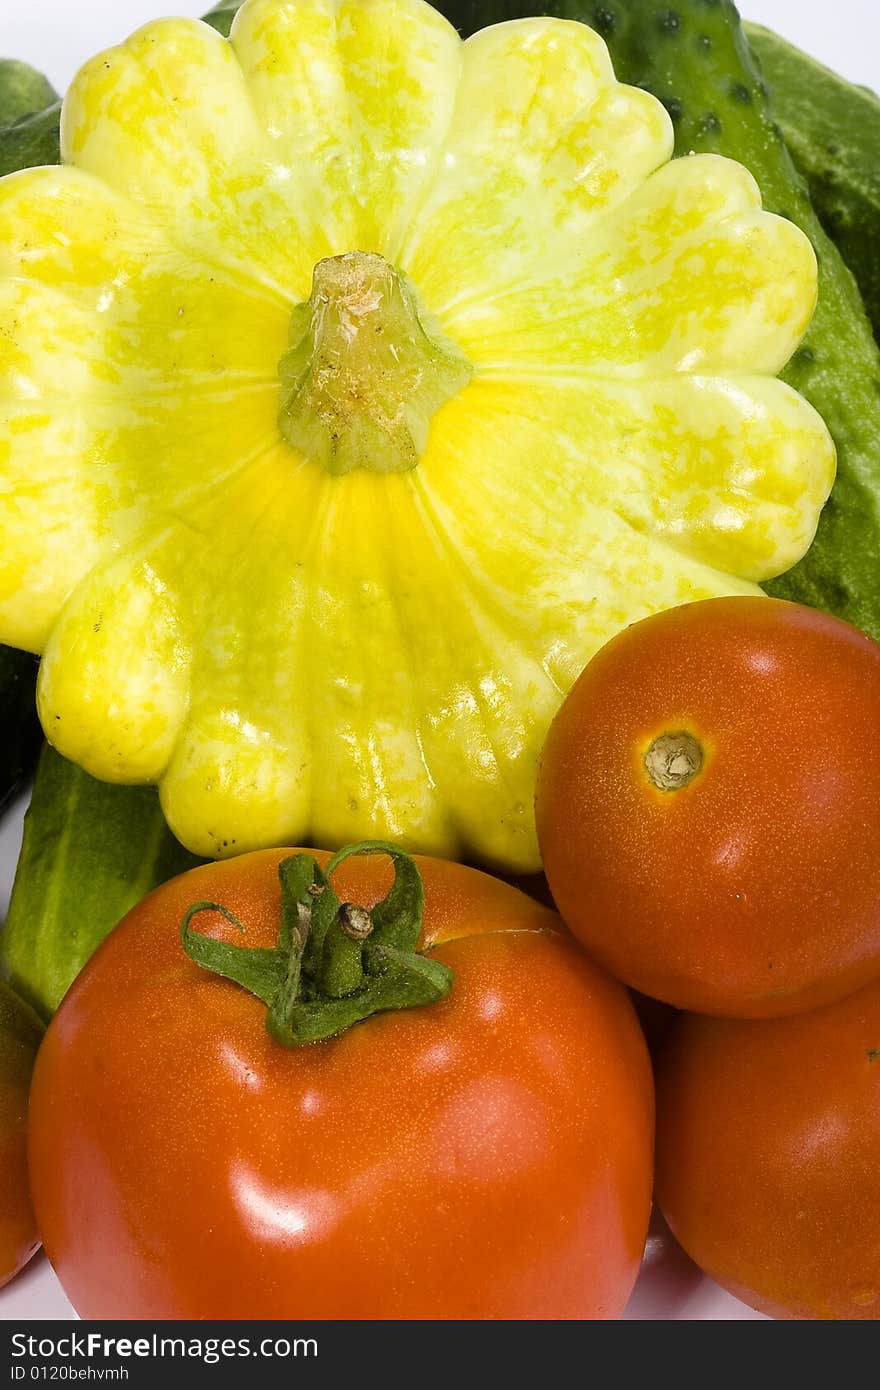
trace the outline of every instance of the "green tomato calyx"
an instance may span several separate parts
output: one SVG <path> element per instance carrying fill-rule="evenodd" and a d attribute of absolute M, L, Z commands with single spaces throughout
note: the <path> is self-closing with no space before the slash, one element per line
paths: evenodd
<path fill-rule="evenodd" d="M 470 381 L 474 370 L 454 343 L 445 337 L 423 308 L 412 282 L 378 254 L 355 251 L 322 260 L 314 268 L 311 298 L 296 307 L 291 320 L 290 347 L 279 363 L 282 392 L 279 426 L 284 439 L 300 453 L 337 476 L 361 468 L 381 473 L 408 471 L 416 466 L 425 451 L 431 417 Z"/>
<path fill-rule="evenodd" d="M 302 852 L 280 862 L 281 914 L 278 942 L 271 948 L 254 948 L 211 938 L 194 929 L 191 922 L 200 912 L 216 912 L 244 934 L 247 929 L 226 907 L 213 902 L 196 902 L 186 912 L 180 933 L 184 951 L 196 964 L 241 986 L 268 1005 L 267 1030 L 276 1042 L 288 1048 L 325 1040 L 380 1012 L 427 1005 L 447 997 L 453 986 L 453 973 L 449 967 L 417 951 L 424 912 L 424 890 L 420 871 L 412 858 L 391 844 L 371 840 L 339 850 L 323 871 L 313 856 Z M 370 910 L 339 900 L 329 878 L 343 860 L 355 854 L 388 854 L 394 866 L 394 880 L 387 897 Z"/>

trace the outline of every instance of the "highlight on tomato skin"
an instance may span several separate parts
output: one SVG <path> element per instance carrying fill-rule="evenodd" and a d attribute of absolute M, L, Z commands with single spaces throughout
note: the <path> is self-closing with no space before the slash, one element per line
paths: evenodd
<path fill-rule="evenodd" d="M 639 1271 L 652 1200 L 653 1084 L 646 1046 L 627 992 L 578 948 L 553 912 L 505 883 L 453 863 L 418 858 L 425 893 L 420 952 L 454 972 L 452 991 L 435 1004 L 375 1014 L 327 1041 L 287 1048 L 268 1035 L 266 1004 L 238 984 L 196 964 L 182 948 L 181 919 L 194 904 L 221 904 L 244 928 L 209 907 L 190 923 L 211 943 L 244 950 L 274 946 L 279 939 L 279 865 L 299 851 L 268 851 L 198 868 L 152 892 L 111 934 L 69 992 L 48 1030 L 32 1086 L 30 1154 L 34 1200 L 47 1252 L 70 1300 L 84 1318 L 546 1319 L 616 1318 L 622 1314 Z M 360 905 L 376 923 L 393 877 L 386 857 L 347 858 L 330 877 L 340 902 Z M 329 856 L 313 853 L 321 874 Z"/>
<path fill-rule="evenodd" d="M 840 620 L 812 609 L 773 599 L 740 597 L 689 604 L 643 620 L 614 638 L 586 667 L 551 726 L 538 777 L 537 822 L 547 878 L 562 917 L 591 954 L 631 987 L 686 1010 L 726 1016 L 767 1017 L 804 1011 L 844 996 L 880 972 L 880 645 Z"/>
<path fill-rule="evenodd" d="M 824 1009 L 793 1017 L 752 1021 L 683 1016 L 674 1027 L 658 1064 L 657 1200 L 678 1241 L 705 1272 L 740 1299 L 775 1318 L 858 1320 L 880 1319 L 880 1198 L 876 1176 L 880 1162 L 880 981 Z"/>

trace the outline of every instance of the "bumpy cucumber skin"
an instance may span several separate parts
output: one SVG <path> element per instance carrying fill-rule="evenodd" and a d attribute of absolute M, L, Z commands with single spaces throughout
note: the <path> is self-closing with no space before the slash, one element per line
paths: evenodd
<path fill-rule="evenodd" d="M 42 737 L 36 712 L 35 693 L 37 661 L 31 654 L 0 646 L 0 711 L 2 715 L 2 740 L 0 744 L 0 811 L 5 806 L 25 776 L 29 775 L 36 760 Z"/>
<path fill-rule="evenodd" d="M 674 121 L 677 155 L 707 151 L 728 155 L 748 166 L 761 187 L 766 207 L 795 221 L 811 237 L 819 262 L 821 296 L 811 329 L 783 375 L 824 417 L 838 447 L 838 479 L 820 522 L 816 540 L 806 557 L 792 570 L 765 586 L 775 595 L 829 610 L 880 639 L 880 356 L 854 279 L 814 213 L 805 182 L 795 168 L 771 109 L 767 88 L 732 0 L 679 0 L 672 4 L 648 0 L 562 0 L 537 6 L 529 0 L 439 0 L 439 7 L 465 35 L 485 25 L 542 12 L 587 23 L 606 38 L 619 79 L 647 89 L 664 102 Z"/>
<path fill-rule="evenodd" d="M 880 97 L 869 89 L 853 85 L 783 39 L 758 25 L 745 25 L 747 37 L 760 62 L 787 145 L 801 174 L 807 179 L 814 208 L 858 282 L 876 336 L 880 339 Z"/>
<path fill-rule="evenodd" d="M 45 745 L 40 758 L 31 805 L 25 819 L 24 838 L 7 919 L 0 936 L 0 968 L 16 993 L 28 1002 L 44 1020 L 51 1017 L 71 983 L 115 924 L 151 889 L 201 862 L 182 848 L 166 826 L 154 787 L 125 787 L 100 783 Z"/>

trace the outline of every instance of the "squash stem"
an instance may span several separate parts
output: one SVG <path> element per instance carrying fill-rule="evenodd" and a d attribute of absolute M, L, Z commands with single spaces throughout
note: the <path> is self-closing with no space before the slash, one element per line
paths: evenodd
<path fill-rule="evenodd" d="M 338 476 L 359 468 L 381 473 L 406 471 L 416 466 L 425 450 L 432 415 L 467 384 L 474 372 L 469 362 L 426 313 L 410 280 L 378 254 L 355 251 L 320 261 L 315 267 L 311 297 L 293 311 L 289 349 L 278 366 L 283 391 L 278 425 L 284 438 L 296 451 Z"/>

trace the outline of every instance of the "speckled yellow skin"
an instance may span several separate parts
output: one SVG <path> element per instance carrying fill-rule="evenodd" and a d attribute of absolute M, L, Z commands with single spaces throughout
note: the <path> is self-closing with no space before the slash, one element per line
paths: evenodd
<path fill-rule="evenodd" d="M 812 408 L 775 378 L 807 327 L 817 294 L 814 254 L 799 229 L 762 211 L 755 181 L 737 164 L 710 155 L 669 162 L 674 141 L 666 111 L 648 94 L 616 84 L 604 43 L 585 26 L 543 18 L 497 26 L 463 43 L 442 17 L 417 0 L 248 0 L 228 42 L 197 21 L 155 22 L 80 72 L 63 107 L 63 168 L 25 171 L 0 182 L 0 640 L 43 653 L 38 703 L 49 740 L 97 777 L 158 783 L 171 826 L 194 851 L 217 856 L 275 843 L 340 843 L 375 834 L 437 854 L 474 857 L 522 871 L 538 866 L 531 798 L 540 743 L 562 696 L 592 653 L 623 625 L 664 607 L 711 595 L 743 593 L 793 564 L 808 547 L 834 474 L 833 444 Z M 376 251 L 407 272 L 423 303 L 475 368 L 472 381 L 434 415 L 422 461 L 409 472 L 331 474 L 294 453 L 278 431 L 279 377 L 294 306 L 308 298 L 316 261 L 352 250 Z"/>

